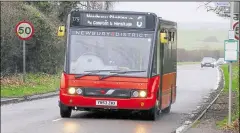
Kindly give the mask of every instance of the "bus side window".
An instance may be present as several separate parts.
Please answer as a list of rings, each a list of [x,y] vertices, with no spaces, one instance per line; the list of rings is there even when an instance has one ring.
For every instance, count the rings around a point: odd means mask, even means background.
[[[172,56],[173,52],[173,48],[172,50],[174,44],[172,43],[174,43],[173,40],[173,36],[174,32],[173,31],[169,33],[171,34],[170,39],[168,50],[169,52],[168,57],[169,63],[170,69],[169,67],[169,72],[172,72],[173,70],[173,54]]]
[[[175,32],[173,32],[172,36],[172,40],[174,43],[175,39]]]
[[[176,64],[177,58],[177,52],[176,54],[177,50],[177,46],[175,45],[177,45],[176,38],[176,31],[174,31],[172,37],[173,35],[172,39],[173,38],[172,48],[172,52],[171,57],[172,55],[172,60],[173,64]],[[178,66],[174,65],[173,67],[173,71],[176,71],[177,68],[176,67]]]
[[[168,37],[169,35],[168,40],[171,41],[172,41],[172,32],[168,32]]]
[[[169,32],[169,36],[170,34],[169,39],[168,50],[169,54],[168,52],[168,58],[170,62],[172,58],[172,56],[171,58],[172,50],[172,42],[173,44],[172,37],[172,33],[174,32]]]

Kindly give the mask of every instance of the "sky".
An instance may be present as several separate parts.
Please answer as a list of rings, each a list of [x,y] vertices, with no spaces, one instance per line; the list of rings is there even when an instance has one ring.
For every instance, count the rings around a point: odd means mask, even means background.
[[[204,3],[202,2],[119,2],[114,5],[114,10],[125,11],[136,11],[149,12],[153,12],[155,13],[164,19],[170,20],[178,22],[204,22],[223,23],[229,23],[229,20],[219,17],[214,13],[212,12],[207,12],[203,6],[199,8],[198,7]]]

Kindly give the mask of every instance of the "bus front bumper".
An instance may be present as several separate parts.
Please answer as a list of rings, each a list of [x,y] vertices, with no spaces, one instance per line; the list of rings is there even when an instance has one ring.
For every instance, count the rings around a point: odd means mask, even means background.
[[[72,95],[64,94],[60,94],[60,99],[59,104],[61,104],[65,106],[78,108],[82,108],[95,109],[93,108],[102,109],[117,109],[136,110],[148,110],[154,107],[156,100],[156,98],[154,97],[140,98],[130,98],[126,99],[122,98],[108,98],[88,97]],[[97,101],[112,101],[116,103],[115,106],[103,105],[97,105]]]

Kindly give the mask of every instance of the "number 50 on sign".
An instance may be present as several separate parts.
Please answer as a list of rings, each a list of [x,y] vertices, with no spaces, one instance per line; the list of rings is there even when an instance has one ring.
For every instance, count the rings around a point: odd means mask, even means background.
[[[32,38],[34,32],[34,28],[32,24],[33,23],[31,23],[27,21],[22,21],[18,23],[15,28],[15,31],[18,37],[22,40],[27,40],[31,39],[31,36]]]

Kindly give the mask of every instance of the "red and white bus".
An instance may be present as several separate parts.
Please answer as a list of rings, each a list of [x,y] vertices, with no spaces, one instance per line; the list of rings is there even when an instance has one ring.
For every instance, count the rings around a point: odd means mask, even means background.
[[[177,23],[170,21],[164,20],[153,13],[143,12],[107,11],[84,11],[77,9],[73,9],[68,16],[66,26],[60,26],[57,35],[61,37],[66,36],[66,47],[64,69],[61,78],[59,100],[60,113],[62,118],[70,117],[72,110],[84,110],[88,111],[105,109],[108,110],[119,110],[140,111],[154,121],[160,113],[169,113],[172,105],[176,99],[176,86],[177,30]]]

